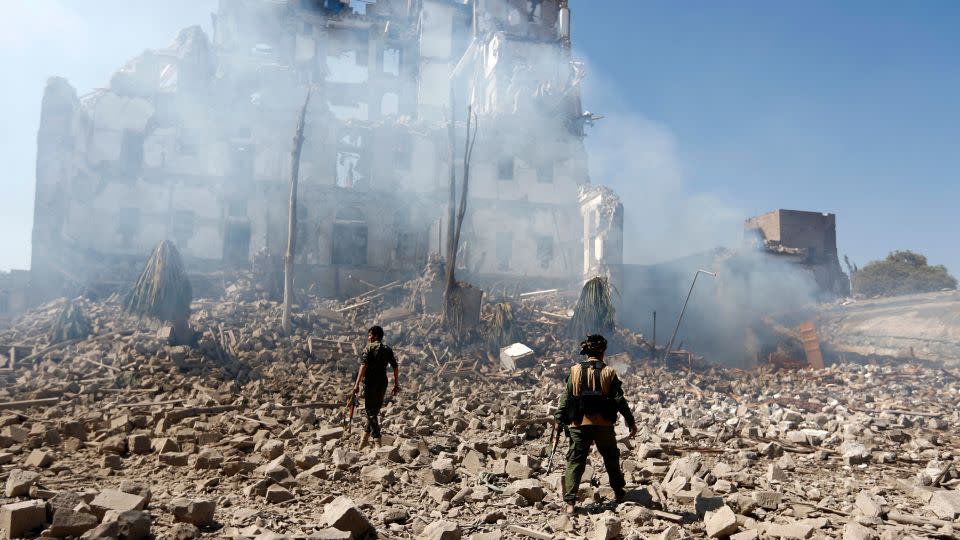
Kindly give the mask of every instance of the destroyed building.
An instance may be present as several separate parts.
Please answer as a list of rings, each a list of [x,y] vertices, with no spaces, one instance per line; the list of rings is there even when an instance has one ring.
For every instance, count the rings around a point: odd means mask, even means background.
[[[794,327],[813,317],[819,301],[831,300],[849,293],[849,280],[840,268],[836,245],[835,214],[788,210],[776,210],[745,221],[743,244],[737,249],[720,248],[653,265],[624,264],[621,268],[621,293],[626,298],[642,298],[643,302],[623,302],[620,319],[623,324],[641,331],[652,339],[668,340],[677,323],[687,294],[692,298],[678,334],[678,343],[695,350],[710,351],[712,360],[731,366],[746,367],[766,360],[768,350],[780,345],[783,335],[770,328]],[[718,275],[699,283],[691,293],[691,279],[700,268],[714,272]]]
[[[600,229],[582,224],[580,204],[594,204],[578,194],[578,186],[590,183],[582,138],[593,117],[580,107],[581,65],[570,57],[570,14],[565,1],[524,2],[501,0],[381,0],[373,2],[298,0],[222,0],[213,18],[212,38],[196,26],[182,30],[170,48],[146,50],[113,75],[108,86],[80,96],[63,78],[51,78],[45,90],[39,128],[32,264],[33,282],[44,286],[36,301],[96,284],[127,283],[153,245],[164,238],[175,241],[192,273],[246,266],[258,250],[281,254],[286,238],[292,137],[297,113],[310,89],[297,212],[297,272],[330,296],[351,294],[365,282],[381,282],[415,272],[444,242],[451,151],[446,121],[455,118],[458,171],[468,103],[477,116],[478,138],[471,165],[470,197],[458,262],[466,279],[481,281],[520,276],[538,283],[577,281],[606,258],[619,263],[619,244],[583,236]]]
[[[838,259],[836,239],[836,221],[835,214],[804,211],[778,209],[746,220],[744,238],[746,243],[779,259],[791,262],[811,272],[823,296],[828,297],[846,296],[850,293],[849,279],[843,272]]]

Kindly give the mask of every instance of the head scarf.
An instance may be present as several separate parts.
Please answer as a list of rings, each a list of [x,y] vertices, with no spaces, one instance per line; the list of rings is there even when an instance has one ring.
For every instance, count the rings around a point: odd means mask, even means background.
[[[607,340],[602,335],[596,334],[587,336],[587,338],[580,343],[581,348],[580,355],[596,355],[604,353],[607,347]]]

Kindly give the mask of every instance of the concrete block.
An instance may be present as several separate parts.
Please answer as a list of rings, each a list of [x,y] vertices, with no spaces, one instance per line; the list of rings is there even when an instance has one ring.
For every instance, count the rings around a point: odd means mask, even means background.
[[[875,540],[879,537],[873,530],[856,522],[850,522],[845,524],[842,530],[842,540]]]
[[[431,463],[431,470],[433,478],[437,483],[443,484],[451,482],[454,479],[455,473],[454,465],[451,459],[447,458],[438,458]]]
[[[704,522],[707,535],[712,538],[725,538],[738,531],[738,526],[735,513],[729,507],[725,505],[718,509],[706,512],[704,518]]]
[[[330,427],[319,431],[316,436],[319,441],[323,442],[334,439],[337,439],[341,437],[345,431],[343,427]]]
[[[54,515],[61,510],[67,511],[71,511],[79,505],[84,503],[82,496],[78,493],[67,491],[62,491],[58,493],[48,501],[51,511]]]
[[[618,537],[621,534],[622,526],[620,519],[612,515],[606,515],[600,517],[596,522],[590,538],[597,540],[611,540]]]
[[[517,462],[508,459],[505,464],[505,472],[510,479],[529,479],[533,474],[533,470],[529,467],[523,465]]]
[[[523,497],[530,502],[539,502],[543,500],[546,495],[546,491],[542,483],[536,479],[525,479],[515,481],[508,485],[504,491],[504,495],[510,495],[517,494]]]
[[[811,525],[803,523],[795,522],[787,524],[768,524],[766,532],[767,536],[774,538],[779,538],[791,540],[804,540],[812,536],[814,529]]]
[[[726,506],[722,497],[709,497],[697,494],[694,500],[695,510],[696,514],[700,517],[703,518],[707,512],[718,510]]]
[[[9,504],[0,507],[0,537],[4,540],[24,537],[26,532],[42,528],[46,523],[46,505],[44,501],[32,500]]]
[[[102,468],[107,469],[118,470],[122,468],[122,460],[120,456],[115,454],[109,454],[102,456],[101,465]]]
[[[296,497],[287,489],[280,485],[275,484],[268,487],[265,495],[268,502],[275,503],[279,503],[288,501],[293,499]]]
[[[772,483],[784,483],[788,481],[788,477],[784,470],[776,464],[770,464],[768,468],[768,472],[767,477],[768,481]]]
[[[133,434],[128,437],[127,444],[129,452],[142,455],[151,453],[151,439],[145,434]]]
[[[324,507],[323,521],[328,526],[340,530],[349,532],[355,538],[360,537],[373,528],[373,526],[367,518],[356,506],[352,500],[344,496],[340,496],[335,499]]]
[[[152,521],[149,513],[145,511],[131,510],[119,514],[116,519],[119,526],[120,535],[127,540],[147,540],[150,536]]]
[[[501,349],[499,355],[501,366],[505,369],[509,370],[531,368],[534,364],[534,351],[527,346],[521,343],[515,343]]]
[[[196,469],[218,469],[222,464],[224,460],[223,454],[214,449],[207,448],[202,450],[198,453],[196,461],[194,465]]]
[[[36,468],[45,468],[52,464],[54,460],[53,455],[48,451],[41,449],[33,449],[23,464],[27,467]]]
[[[761,491],[753,493],[753,497],[758,506],[767,510],[776,510],[782,499],[782,494],[774,491]]]
[[[10,439],[16,443],[24,443],[29,436],[29,431],[16,425],[4,426],[0,432],[0,436]]]
[[[173,515],[176,522],[181,522],[190,523],[202,527],[213,523],[216,504],[212,501],[203,499],[196,499],[176,498],[167,505]]]
[[[158,457],[159,462],[172,466],[184,467],[189,465],[189,458],[190,454],[183,452],[170,452],[161,454]]]
[[[460,540],[462,536],[462,531],[458,524],[449,521],[439,520],[428,525],[417,538],[424,540]]]
[[[397,481],[397,477],[390,468],[377,465],[371,465],[363,468],[361,474],[362,479],[370,483],[384,485],[384,486],[392,484]]]
[[[100,492],[93,500],[90,505],[96,515],[101,518],[108,510],[115,510],[121,512],[132,510],[142,510],[146,503],[145,497],[133,494],[125,493],[118,490],[108,489]]]
[[[960,513],[960,491],[952,490],[940,490],[933,493],[926,508],[941,519],[948,520],[954,520]]]
[[[346,531],[342,531],[332,527],[328,527],[320,530],[310,535],[312,539],[319,540],[350,540],[352,537],[350,533]]]
[[[95,515],[85,512],[81,512],[70,510],[62,510],[55,513],[50,530],[51,535],[58,538],[69,537],[78,537],[99,524],[99,520]]]
[[[122,480],[118,490],[122,492],[140,496],[144,498],[144,506],[149,505],[152,499],[152,492],[148,485],[142,482],[131,480]]]
[[[872,494],[866,491],[861,491],[857,496],[855,500],[855,504],[860,511],[864,516],[875,517],[879,517],[882,512],[882,507]]]
[[[8,476],[5,488],[5,496],[9,498],[28,495],[30,488],[36,481],[39,476],[38,474],[30,471],[26,471],[19,469],[13,469]]]

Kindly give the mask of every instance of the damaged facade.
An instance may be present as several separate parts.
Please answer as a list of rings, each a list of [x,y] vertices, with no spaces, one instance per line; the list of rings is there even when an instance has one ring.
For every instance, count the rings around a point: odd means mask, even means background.
[[[791,262],[811,272],[822,294],[826,297],[836,297],[849,295],[850,290],[849,279],[843,272],[838,259],[836,239],[836,223],[835,214],[779,209],[768,213],[750,218],[745,223],[745,242],[749,245],[765,252],[779,259]]]
[[[478,139],[471,166],[470,197],[458,263],[466,280],[482,281],[519,276],[539,282],[573,282],[605,263],[620,264],[623,241],[581,220],[580,204],[596,205],[577,188],[589,182],[582,130],[592,119],[580,106],[581,65],[570,58],[570,15],[564,1],[477,0],[467,3],[444,0],[402,0],[345,3],[325,0],[222,0],[215,16],[212,40],[198,27],[184,29],[169,48],[146,51],[112,76],[109,86],[79,97],[65,79],[51,78],[45,92],[39,129],[32,268],[37,300],[96,284],[128,283],[153,245],[164,238],[174,240],[193,273],[246,266],[258,251],[281,253],[286,238],[291,138],[298,109],[309,89],[312,94],[300,167],[297,272],[328,295],[348,295],[370,282],[381,282],[415,272],[443,245],[450,161],[447,122],[452,112],[460,138],[469,102],[477,115]]]
[[[623,205],[618,196],[608,187],[597,185],[581,185],[579,192],[580,213],[583,226],[583,236],[585,240],[583,252],[583,266],[586,275],[603,275],[609,277],[615,286],[622,284],[623,258],[623,224],[624,212]]]

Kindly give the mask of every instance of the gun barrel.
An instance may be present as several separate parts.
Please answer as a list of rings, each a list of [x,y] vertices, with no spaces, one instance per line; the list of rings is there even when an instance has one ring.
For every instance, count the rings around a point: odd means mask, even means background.
[[[552,467],[553,459],[559,444],[561,428],[560,424],[558,423],[554,432],[552,449],[549,457],[548,462],[547,475],[552,471]]]

